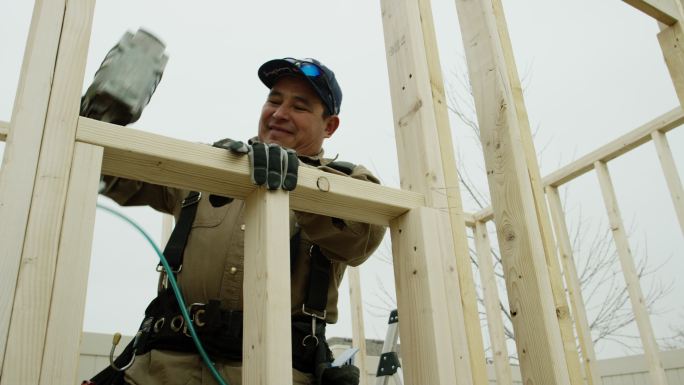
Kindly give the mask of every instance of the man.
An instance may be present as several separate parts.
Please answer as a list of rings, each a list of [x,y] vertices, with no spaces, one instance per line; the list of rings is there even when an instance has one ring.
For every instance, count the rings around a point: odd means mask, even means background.
[[[184,206],[197,208],[187,239],[181,249],[182,267],[176,277],[195,322],[195,326],[219,372],[232,385],[241,384],[241,339],[243,299],[244,225],[243,217],[244,201],[204,193],[197,201],[198,195],[181,190],[113,177],[105,177],[103,193],[122,205],[148,205],[159,211],[175,215],[179,229]],[[368,258],[380,243],[385,231],[383,227],[301,212],[290,212],[291,256],[291,286],[293,341],[293,383],[298,384],[313,384],[321,374],[315,370],[320,363],[322,350],[324,359],[330,359],[324,340],[324,323],[336,323],[338,315],[337,306],[338,291],[346,266],[357,266]],[[333,72],[317,60],[285,58],[268,61],[259,68],[259,78],[270,90],[259,119],[258,136],[246,144],[229,140],[218,141],[215,145],[235,152],[250,153],[253,179],[258,185],[265,182],[263,175],[259,175],[258,151],[282,153],[285,160],[289,155],[290,171],[297,160],[293,152],[305,166],[370,182],[379,183],[364,167],[323,158],[322,143],[335,133],[340,124],[339,116],[342,94]],[[197,354],[178,314],[177,306],[169,291],[162,288],[158,298],[147,308],[143,337],[132,365],[125,370],[125,381],[133,385],[211,384],[215,383]],[[314,283],[310,273],[315,263],[329,268],[329,278]],[[324,291],[322,312],[309,309],[309,300],[317,292]],[[281,183],[267,183],[270,189],[281,187],[289,190],[296,187],[286,171]],[[311,336],[312,312],[325,320],[316,323],[316,336]],[[312,343],[320,338],[321,344]]]

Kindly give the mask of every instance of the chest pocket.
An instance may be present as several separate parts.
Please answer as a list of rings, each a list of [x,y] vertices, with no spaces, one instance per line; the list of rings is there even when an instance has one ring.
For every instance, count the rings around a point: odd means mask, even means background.
[[[230,209],[236,202],[218,207],[213,207],[208,200],[208,194],[204,194],[198,203],[198,210],[192,226],[193,228],[200,227],[215,227],[222,223]]]

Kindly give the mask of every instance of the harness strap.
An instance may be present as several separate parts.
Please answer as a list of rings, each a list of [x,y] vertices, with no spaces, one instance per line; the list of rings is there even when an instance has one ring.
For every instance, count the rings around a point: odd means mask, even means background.
[[[182,202],[181,212],[178,221],[173,230],[168,241],[163,253],[174,273],[179,272],[182,267],[184,250],[195,218],[201,197],[201,193],[196,191],[191,191],[188,195]],[[162,268],[161,261],[158,266],[158,269]]]
[[[312,245],[309,252],[311,259],[309,280],[307,297],[303,307],[303,312],[308,315],[324,320],[326,316],[326,312],[328,295],[328,289],[330,280],[331,262],[328,258],[324,256],[318,245]]]

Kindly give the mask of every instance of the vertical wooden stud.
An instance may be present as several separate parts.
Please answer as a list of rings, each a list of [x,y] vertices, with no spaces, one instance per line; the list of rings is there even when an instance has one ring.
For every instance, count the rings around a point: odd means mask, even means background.
[[[289,258],[282,258],[282,250],[289,250],[289,195],[283,191],[267,191],[265,187],[258,187],[246,200],[245,216],[246,224],[245,234],[244,285],[243,362],[242,385],[292,384],[291,326],[289,322],[282,322],[291,318],[290,276]]]
[[[546,189],[549,201],[550,209],[560,252],[563,270],[575,320],[575,325],[578,336],[585,368],[585,373],[587,385],[600,385],[602,380],[598,373],[596,365],[596,358],[593,341],[591,335],[591,330],[587,318],[585,305],[582,294],[581,288],[572,250],[571,243],[559,194],[557,188],[549,185]]]
[[[40,385],[78,384],[77,373],[80,354],[80,345],[83,323],[91,249],[95,217],[95,211],[102,159],[103,148],[77,142],[75,149],[63,222],[56,269],[40,378]]]
[[[348,267],[347,272],[349,287],[351,307],[352,327],[352,346],[359,349],[355,360],[355,364],[359,369],[361,373],[359,385],[367,385],[366,356],[367,358],[365,335],[364,330],[363,305],[361,291],[360,274],[359,267]]]
[[[82,85],[94,7],[94,0],[73,0],[66,4],[57,58],[42,139],[34,138],[35,142],[25,143],[26,147],[40,146],[40,151],[25,234],[15,234],[24,241],[11,315],[1,381],[1,385],[38,383],[40,375],[57,259],[61,231],[74,146]],[[23,165],[23,172],[31,172],[30,165]],[[13,184],[13,180],[3,180],[3,183]],[[22,108],[30,108],[27,102]]]
[[[659,131],[656,131],[651,134],[663,171],[672,200],[682,233],[684,234],[684,192],[682,188],[682,183],[677,170],[672,153],[665,134]]]
[[[491,260],[492,256],[490,243],[485,223],[478,221],[475,223],[474,234],[476,251],[478,258],[480,274],[489,333],[490,337],[492,354],[495,368],[497,385],[512,385],[512,377],[508,353],[501,314],[496,278],[494,272],[494,268]]]
[[[528,162],[535,154],[526,141],[519,122],[527,120],[520,93],[515,88],[519,86],[511,60],[508,41],[499,1],[483,0],[475,1],[455,0],[459,17],[480,128],[495,219],[504,262],[505,274],[524,383],[570,384],[568,364],[560,331],[549,273],[544,239],[549,235],[544,231],[543,212],[535,195],[534,179],[539,179],[536,173],[529,173],[535,167]]]
[[[521,140],[526,160],[537,216],[540,226],[541,233],[555,306],[560,328],[562,341],[571,384],[576,385],[582,385],[579,357],[573,331],[570,309],[568,305],[557,255],[543,189],[541,176],[523,95],[522,88],[514,58],[512,44],[509,36],[503,8],[500,0],[492,0],[492,4],[505,65],[509,76],[510,88],[518,121],[517,127],[520,131]]]
[[[441,222],[436,218],[440,213],[434,208],[416,208],[394,220],[390,223],[398,310],[400,317],[399,327],[401,336],[404,377],[407,384],[433,384],[438,385],[469,384],[458,379],[458,375],[454,368],[456,361],[452,354],[451,339],[444,337],[449,335],[449,323],[443,278],[439,261],[441,252],[437,228]]]
[[[611,229],[625,279],[633,311],[643,346],[645,355],[648,363],[651,385],[666,385],[667,381],[661,360],[659,356],[659,351],[645,303],[633,257],[629,245],[617,202],[613,185],[606,163],[597,161],[594,165],[598,178]]]
[[[60,36],[64,15],[65,1],[53,1],[37,0],[35,4],[11,120],[11,128],[8,132],[0,176],[0,244],[4,246],[0,247],[0,376],[2,371],[11,314],[26,229],[40,150],[40,144],[45,124]]]
[[[430,0],[419,0],[420,19],[431,86],[437,138],[439,144],[441,161],[444,174],[444,192],[446,196],[454,252],[453,257],[445,255],[447,267],[455,259],[458,282],[451,280],[446,275],[447,283],[447,295],[453,291],[460,290],[473,383],[477,385],[488,385],[488,380],[479,312],[470,256],[466,234],[466,230],[455,155],[448,115],[447,105],[435,31]]]
[[[676,92],[681,105],[684,107],[684,28],[681,21],[668,26],[661,24],[661,31],[658,35],[658,40]],[[684,6],[681,0],[672,0],[674,3],[679,13],[680,21],[684,16]]]
[[[446,193],[447,189],[439,141],[438,127],[447,121],[437,116],[436,111],[443,111],[434,104],[444,103],[443,92],[441,98],[438,83],[442,79],[434,79],[435,70],[430,71],[429,65],[439,65],[427,59],[426,42],[432,40],[426,38],[423,29],[431,30],[430,19],[425,11],[421,16],[421,8],[429,8],[429,2],[420,3],[415,0],[381,0],[386,51],[394,117],[396,139],[402,188],[423,193],[426,197],[426,206],[447,210],[450,206]],[[446,336],[450,341],[456,363],[457,378],[465,384],[474,383],[469,346],[478,340],[482,345],[478,319],[476,333],[479,337],[467,334],[465,318],[472,319],[462,304],[473,301],[462,298],[461,289],[474,293],[467,283],[460,284],[458,260],[453,256],[462,249],[454,250],[454,240],[449,216],[440,216],[438,229],[445,232],[439,238],[443,250],[439,261],[432,262],[441,264],[445,290],[449,301],[445,303],[450,327]],[[483,364],[483,352],[474,358],[476,364]],[[454,199],[452,214],[459,215]],[[457,182],[448,188],[459,188]],[[453,189],[449,195],[456,199]],[[466,242],[464,228],[462,242]],[[468,257],[458,255],[461,261]]]

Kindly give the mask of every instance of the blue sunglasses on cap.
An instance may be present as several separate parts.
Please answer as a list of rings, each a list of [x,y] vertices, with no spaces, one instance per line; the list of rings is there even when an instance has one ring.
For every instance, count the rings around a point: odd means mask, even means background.
[[[314,82],[317,89],[325,89],[332,103],[332,109],[331,113],[335,113],[335,111],[337,104],[332,88],[324,71],[309,58],[303,60],[287,57],[289,58],[283,58],[297,67],[301,73]]]

